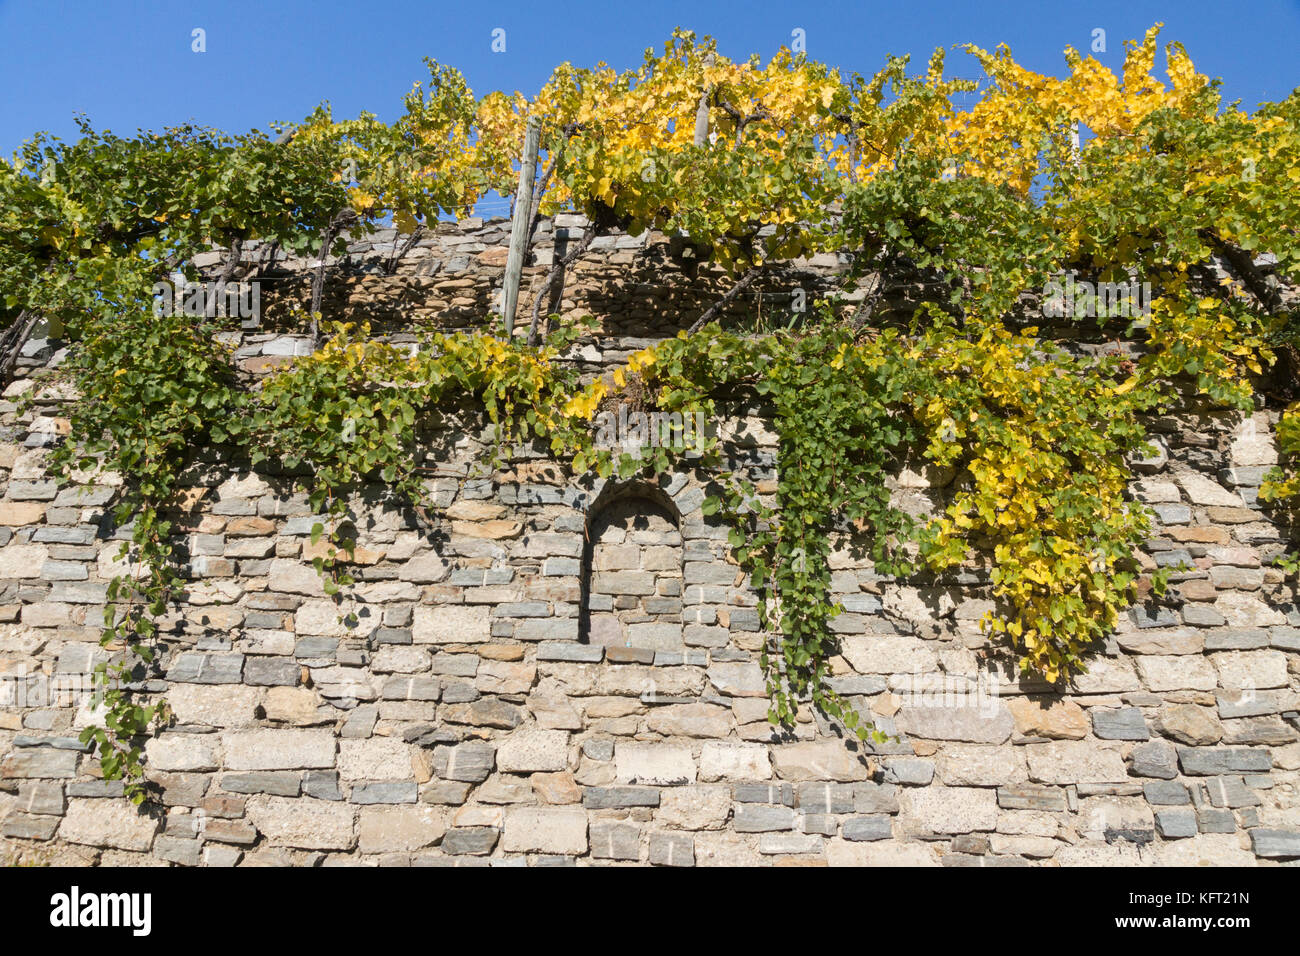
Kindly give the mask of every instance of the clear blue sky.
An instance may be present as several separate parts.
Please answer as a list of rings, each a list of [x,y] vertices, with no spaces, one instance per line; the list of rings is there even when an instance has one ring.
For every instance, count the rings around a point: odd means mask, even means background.
[[[1006,41],[1022,64],[1044,72],[1063,72],[1062,50],[1068,43],[1088,54],[1094,28],[1106,30],[1107,52],[1095,54],[1113,69],[1123,60],[1122,40],[1139,37],[1155,20],[1166,23],[1163,38],[1183,41],[1201,72],[1225,78],[1225,95],[1248,106],[1283,97],[1300,83],[1300,0],[1256,0],[1241,4],[1185,0],[1035,3],[988,0],[815,2],[668,0],[418,2],[414,0],[202,0],[198,2],[0,0],[0,152],[7,155],[36,130],[71,135],[75,112],[85,112],[95,126],[121,133],[191,121],[236,132],[301,118],[323,99],[333,101],[336,116],[351,116],[364,109],[390,119],[400,111],[401,96],[424,74],[423,55],[460,68],[478,94],[494,89],[535,91],[558,61],[590,66],[602,58],[620,69],[636,65],[645,46],[660,47],[676,25],[715,35],[727,56],[769,55],[798,28],[805,32],[810,57],[867,75],[881,66],[887,53],[911,53],[920,66],[935,47],[970,41],[989,48]],[[952,53],[949,68],[961,75],[979,75],[969,57]],[[191,30],[206,30],[206,53],[191,52]],[[493,29],[505,29],[506,52],[491,52]]]

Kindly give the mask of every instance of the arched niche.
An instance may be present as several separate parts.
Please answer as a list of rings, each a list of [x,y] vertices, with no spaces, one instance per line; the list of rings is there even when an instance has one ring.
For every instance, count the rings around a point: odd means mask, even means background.
[[[579,639],[585,643],[630,647],[653,651],[681,651],[683,647],[683,565],[681,517],[673,501],[657,486],[638,483],[606,486],[587,513],[582,567]]]

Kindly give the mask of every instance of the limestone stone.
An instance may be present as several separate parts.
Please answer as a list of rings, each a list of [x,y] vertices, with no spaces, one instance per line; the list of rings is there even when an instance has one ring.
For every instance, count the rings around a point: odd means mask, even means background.
[[[1270,627],[1287,625],[1286,617],[1281,611],[1271,607],[1260,599],[1251,595],[1232,592],[1220,596],[1214,603],[1214,607],[1223,617],[1229,625],[1236,627]]]
[[[902,797],[904,814],[930,832],[939,833],[965,833],[982,830],[994,830],[998,820],[998,809],[995,791],[991,789],[970,787],[932,787],[907,790]]]
[[[655,816],[656,824],[665,827],[688,830],[716,830],[724,827],[731,813],[731,792],[728,786],[683,786],[661,790],[659,809]]]
[[[648,716],[647,725],[651,731],[667,736],[681,736],[707,738],[726,737],[730,731],[731,719],[729,709],[720,706],[700,703],[656,707]]]
[[[48,550],[44,545],[11,543],[0,549],[0,580],[11,580],[36,578],[41,576],[41,570],[48,557]]]
[[[1218,684],[1218,676],[1211,662],[1202,657],[1184,655],[1172,656],[1147,655],[1137,658],[1136,665],[1146,687],[1155,692],[1183,690],[1213,690]]]
[[[1014,719],[1017,733],[1028,736],[1039,736],[1054,739],[1081,739],[1089,733],[1090,725],[1086,712],[1077,704],[1067,699],[1036,697],[1020,697],[1007,700],[1006,704]]]
[[[297,726],[321,723],[320,712],[321,698],[315,691],[304,687],[279,686],[269,688],[266,692],[264,711],[267,719]]]
[[[1243,507],[1245,503],[1240,496],[1229,492],[1215,481],[1197,473],[1188,473],[1177,476],[1177,480],[1193,504],[1224,507]]]
[[[692,783],[696,778],[696,766],[690,748],[671,744],[619,741],[616,745],[615,756],[616,780],[622,784],[637,784],[655,786],[668,786]]]
[[[572,773],[565,771],[560,772],[541,772],[532,774],[530,782],[534,792],[542,803],[554,805],[577,803],[581,801],[582,791],[576,782]]]
[[[412,779],[414,770],[412,762],[415,750],[413,746],[396,739],[383,737],[373,737],[364,739],[341,739],[338,743],[338,771],[343,780],[390,781],[404,781]]]
[[[568,733],[561,730],[519,729],[499,740],[496,759],[498,769],[507,773],[555,772],[568,769]]]
[[[1053,784],[1108,783],[1125,781],[1128,777],[1122,758],[1118,750],[1083,741],[1055,741],[1026,748],[1029,777],[1034,782]]]
[[[999,698],[986,697],[978,700],[963,699],[958,706],[913,707],[905,703],[896,716],[898,729],[910,736],[933,740],[962,741],[980,743],[1002,743],[1009,739],[1015,724],[1011,712]]]
[[[865,674],[899,674],[928,673],[934,671],[937,665],[937,658],[930,642],[906,635],[881,635],[867,634],[841,637],[841,653],[855,671]]]
[[[268,577],[268,585],[271,591],[304,595],[324,598],[326,594],[322,578],[311,565],[295,559],[276,558],[271,561]]]
[[[700,760],[700,780],[707,782],[726,780],[768,780],[772,774],[772,766],[767,746],[762,745],[712,740],[702,744]]]
[[[226,769],[236,771],[244,771],[334,768],[337,743],[332,730],[282,729],[232,731],[221,735]]]
[[[1179,742],[1191,745],[1206,745],[1218,742],[1223,737],[1223,727],[1212,709],[1188,704],[1169,703],[1161,708],[1156,725],[1162,735]]]
[[[1219,683],[1226,689],[1266,689],[1284,687],[1289,683],[1286,653],[1275,650],[1219,652],[1209,656],[1217,670]]]
[[[937,772],[943,783],[949,787],[973,786],[978,787],[992,787],[1022,783],[1028,778],[1023,748],[1015,747],[970,744],[948,744],[937,755]]]
[[[416,644],[456,644],[481,643],[490,640],[491,630],[488,607],[484,605],[419,605],[414,610],[412,637]]]
[[[147,767],[157,770],[180,772],[209,772],[217,770],[220,764],[218,741],[214,734],[186,734],[173,732],[163,734],[148,741],[145,751]]]
[[[511,807],[506,812],[502,845],[505,852],[538,853],[553,853],[574,856],[587,852],[588,846],[587,814],[581,807]]]
[[[67,811],[59,828],[59,837],[66,842],[138,852],[148,852],[162,825],[161,817],[156,809],[142,809],[123,799],[103,800],[99,799],[73,798],[68,801]]]
[[[433,845],[447,833],[445,811],[435,807],[412,805],[366,806],[361,808],[358,823],[358,848],[361,853],[409,852]]]
[[[830,780],[840,782],[862,781],[869,778],[869,765],[861,753],[850,748],[850,744],[840,740],[822,740],[773,746],[770,750],[777,774],[782,779],[795,781],[806,780]]]
[[[941,865],[937,851],[931,844],[916,842],[901,843],[890,841],[862,842],[834,839],[826,843],[826,857],[828,865],[834,867],[936,867]]]

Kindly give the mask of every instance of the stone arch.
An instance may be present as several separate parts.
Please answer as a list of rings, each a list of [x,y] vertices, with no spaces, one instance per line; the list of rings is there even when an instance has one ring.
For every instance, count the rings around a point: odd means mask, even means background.
[[[587,513],[581,573],[581,605],[579,611],[579,641],[586,643],[636,648],[646,651],[680,651],[684,649],[682,603],[684,582],[681,515],[672,498],[660,488],[645,482],[607,483]]]

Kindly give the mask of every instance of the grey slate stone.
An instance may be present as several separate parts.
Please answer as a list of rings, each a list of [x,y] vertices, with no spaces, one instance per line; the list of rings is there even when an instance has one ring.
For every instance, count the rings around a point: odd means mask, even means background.
[[[609,822],[591,823],[589,830],[589,837],[592,857],[597,859],[632,860],[639,859],[641,828],[633,824]]]
[[[1205,833],[1232,833],[1236,831],[1236,820],[1231,810],[1202,807],[1197,809],[1197,819],[1200,832]]]
[[[243,654],[208,654],[193,652],[182,652],[171,664],[167,672],[167,679],[174,682],[206,684],[240,684],[245,659]]]
[[[262,771],[242,773],[226,773],[221,778],[220,787],[227,792],[249,794],[267,794],[277,796],[295,797],[299,795],[302,779],[300,773],[281,771]]]
[[[304,794],[318,799],[333,801],[339,801],[343,799],[339,784],[338,771],[312,770],[306,772],[303,780],[302,789]]]
[[[1285,859],[1300,858],[1300,830],[1291,830],[1256,828],[1249,831],[1253,850],[1256,856],[1273,859]]]
[[[449,829],[444,836],[441,845],[443,852],[455,856],[464,855],[483,856],[491,853],[497,842],[500,833],[495,827],[461,827]]]
[[[1101,739],[1136,740],[1141,741],[1148,740],[1150,736],[1142,713],[1138,708],[1128,707],[1115,710],[1092,709],[1093,730],[1096,736]]]
[[[1190,808],[1177,808],[1173,809],[1161,809],[1154,812],[1156,828],[1160,835],[1168,839],[1194,837],[1198,831],[1196,813]]]
[[[417,786],[415,782],[390,781],[358,784],[353,786],[350,797],[350,803],[365,805],[382,804],[414,804],[417,800]]]
[[[1271,769],[1272,762],[1268,751],[1242,748],[1202,748],[1178,747],[1179,762],[1185,774],[1202,776],[1249,772],[1266,772]]]
[[[650,787],[618,786],[614,787],[584,787],[582,801],[584,806],[590,809],[608,809],[638,807],[658,807],[660,800],[660,794],[658,789]]]
[[[734,800],[739,803],[758,803],[781,804],[787,806],[794,806],[795,800],[793,785],[788,783],[771,784],[763,783],[740,783],[735,786],[734,793]]]
[[[1148,803],[1160,806],[1182,806],[1191,804],[1191,799],[1184,784],[1174,781],[1153,781],[1143,785],[1143,793]]]
[[[300,664],[296,660],[289,658],[259,657],[255,656],[248,658],[244,665],[244,683],[255,686],[297,686],[301,676]]]
[[[1178,773],[1178,755],[1173,745],[1163,740],[1154,740],[1134,747],[1131,753],[1131,763],[1130,768],[1133,775],[1141,777],[1150,777],[1169,780],[1174,779]]]
[[[742,833],[753,833],[794,830],[795,813],[787,807],[759,804],[745,803],[736,805],[733,818],[733,830]]]
[[[694,837],[690,834],[659,831],[651,834],[649,844],[649,861],[652,865],[682,867],[691,867],[695,866]]]
[[[864,816],[847,819],[842,823],[841,831],[844,839],[854,841],[871,841],[889,839],[892,834],[892,824],[890,816]]]

